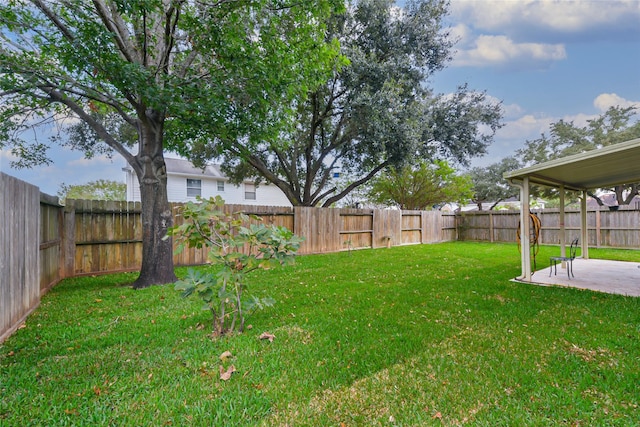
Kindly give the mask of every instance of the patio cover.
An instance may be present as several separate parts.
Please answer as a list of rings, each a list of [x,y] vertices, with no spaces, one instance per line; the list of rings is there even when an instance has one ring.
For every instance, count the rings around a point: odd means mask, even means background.
[[[582,191],[581,204],[581,235],[582,257],[588,260],[588,241],[586,217],[586,205],[587,191],[610,186],[640,182],[640,138],[598,149],[542,163],[529,167],[505,173],[504,178],[520,188],[521,214],[522,274],[521,280],[531,281],[531,272],[529,231],[529,197],[531,184],[556,188],[560,189],[560,218],[561,254],[565,255],[564,210],[564,190]]]

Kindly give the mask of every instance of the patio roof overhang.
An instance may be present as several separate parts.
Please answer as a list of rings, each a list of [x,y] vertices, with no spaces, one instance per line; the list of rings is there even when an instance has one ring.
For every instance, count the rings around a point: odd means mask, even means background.
[[[562,186],[568,190],[582,191],[622,184],[640,182],[640,138],[594,150],[550,161],[503,174],[506,180],[521,180],[528,176],[529,183],[558,188]]]
[[[529,198],[531,185],[540,185],[560,189],[560,236],[561,256],[565,255],[566,238],[564,220],[564,190],[571,190],[581,191],[581,236],[582,258],[589,259],[586,205],[587,191],[592,189],[603,188],[621,184],[628,184],[640,181],[640,138],[598,149],[562,158],[506,173],[502,176],[512,184],[520,187],[521,197],[521,211],[520,230],[522,249],[521,253],[522,275],[521,280],[532,282],[531,261],[529,256],[530,244]]]

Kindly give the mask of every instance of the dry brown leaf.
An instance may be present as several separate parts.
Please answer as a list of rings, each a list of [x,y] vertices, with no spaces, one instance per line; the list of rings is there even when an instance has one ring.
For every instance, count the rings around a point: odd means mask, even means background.
[[[227,359],[232,357],[232,353],[229,351],[224,351],[219,357],[220,360],[224,362]]]
[[[263,340],[268,339],[272,343],[276,336],[268,332],[263,332],[259,337],[259,339]]]
[[[441,412],[438,411],[432,418],[435,419],[442,419],[442,415]]]
[[[220,379],[224,381],[228,381],[233,373],[237,371],[234,365],[231,365],[226,371],[223,366],[220,366],[219,371],[220,369]]]

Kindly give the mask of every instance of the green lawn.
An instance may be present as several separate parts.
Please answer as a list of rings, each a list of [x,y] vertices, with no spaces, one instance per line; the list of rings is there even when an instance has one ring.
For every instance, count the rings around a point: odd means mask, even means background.
[[[276,298],[276,306],[247,319],[253,327],[242,335],[212,341],[208,334],[210,319],[197,299],[182,299],[172,286],[158,286],[136,292],[127,286],[136,276],[127,274],[66,280],[44,297],[40,308],[26,321],[26,325],[0,347],[0,426],[124,425],[129,426],[277,426],[568,425],[640,425],[640,299],[562,288],[541,287],[510,282],[521,270],[516,245],[459,242],[299,257],[296,267],[258,273],[251,279],[254,293]],[[591,257],[640,261],[640,251],[589,250]],[[228,382],[220,381],[219,368],[234,365],[237,370]],[[542,247],[539,264],[558,251],[557,247]],[[257,339],[265,330],[277,336],[273,342]],[[229,350],[234,357],[222,363],[218,355]]]

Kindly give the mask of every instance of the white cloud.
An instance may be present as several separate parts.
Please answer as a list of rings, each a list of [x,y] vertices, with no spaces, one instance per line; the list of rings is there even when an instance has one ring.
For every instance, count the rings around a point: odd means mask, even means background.
[[[458,41],[457,45],[458,51],[451,65],[461,67],[497,67],[513,69],[547,69],[553,62],[567,59],[566,45],[573,42],[585,43],[610,40],[636,42],[640,36],[640,0],[609,0],[605,1],[577,0],[451,0],[450,14],[453,25],[450,30],[453,39]]]
[[[596,119],[600,116],[600,113],[596,114],[577,113],[560,117],[554,117],[542,114],[529,114],[521,115],[523,110],[520,106],[514,104],[509,106],[502,106],[507,113],[512,113],[513,120],[506,120],[504,125],[496,134],[495,140],[498,147],[515,149],[522,145],[526,140],[531,140],[539,138],[543,134],[549,134],[551,124],[561,120],[572,123],[578,127],[586,127],[589,121]],[[640,107],[640,102],[629,101],[615,94],[602,94],[594,99],[594,104],[600,112],[605,112],[610,106],[622,106],[620,107],[636,106]]]
[[[538,138],[543,133],[548,131],[550,124],[556,120],[552,117],[546,116],[537,116],[532,114],[529,114],[519,117],[515,120],[505,122],[505,126],[499,130],[496,137],[505,140],[516,140],[523,143],[525,140]]]
[[[519,117],[524,113],[524,110],[520,105],[516,104],[511,104],[507,105],[503,104],[504,117],[508,119],[510,118],[514,118]]]
[[[628,107],[633,107],[640,108],[640,101],[633,101],[627,100],[621,97],[614,93],[604,93],[597,96],[594,100],[593,105],[601,112],[605,112],[611,107],[617,106],[625,108]]]
[[[543,68],[554,61],[562,60],[566,58],[566,52],[564,46],[556,44],[556,45],[536,43],[516,43],[505,36],[498,36],[482,35],[476,39],[474,45],[471,49],[459,51],[455,57],[452,65],[457,66],[502,66],[518,64],[518,67],[537,68]]]
[[[473,34],[471,28],[464,24],[460,23],[456,25],[448,28],[449,34],[449,38],[453,41],[459,46],[466,46],[473,41]]]
[[[524,39],[533,40],[565,38],[569,35],[581,34],[582,38],[589,33],[591,39],[628,39],[637,36],[640,32],[640,2],[636,0],[610,0],[604,1],[582,0],[470,0],[451,0],[451,15],[478,30],[510,35],[514,39],[520,40]]]
[[[507,119],[519,117],[524,113],[524,109],[520,105],[516,104],[510,104],[508,105],[504,104],[502,100],[494,96],[485,93],[486,101],[492,104],[500,104],[503,112],[503,117]]]
[[[526,141],[540,138],[542,134],[548,134],[551,123],[556,122],[561,118],[540,114],[527,114],[520,115],[512,120],[506,120],[503,127],[497,131],[493,143],[489,148],[487,157],[472,160],[472,166],[478,166],[483,167],[496,162],[505,157],[514,155],[515,151],[523,147]],[[562,119],[568,121],[575,120],[576,125],[581,125],[586,122],[587,117],[576,116],[574,117],[565,117]]]

